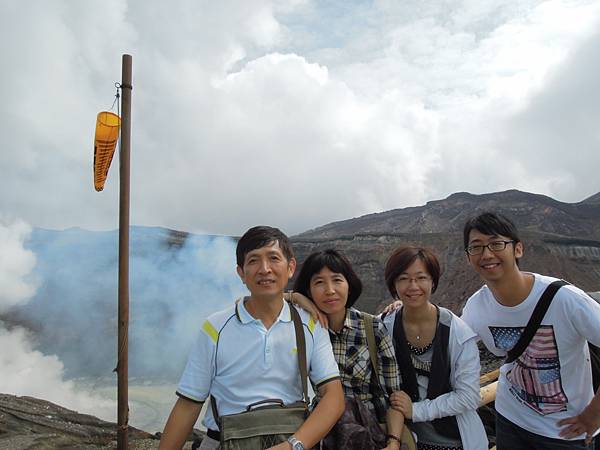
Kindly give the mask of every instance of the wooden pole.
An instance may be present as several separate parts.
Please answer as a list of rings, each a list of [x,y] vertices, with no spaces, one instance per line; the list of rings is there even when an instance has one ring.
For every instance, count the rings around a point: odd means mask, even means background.
[[[489,383],[498,379],[499,375],[499,368],[480,376],[480,385],[484,385]]]
[[[128,399],[128,334],[129,312],[129,222],[130,200],[130,166],[131,120],[132,68],[132,55],[123,54],[122,59],[122,80],[121,84],[122,96],[122,123],[120,153],[120,187],[119,210],[119,266],[118,289],[118,359],[117,370],[118,392],[118,413],[117,450],[128,450],[128,418],[129,414]]]
[[[493,401],[495,401],[498,382],[496,381],[486,386],[481,388],[480,389],[480,406],[484,406]]]

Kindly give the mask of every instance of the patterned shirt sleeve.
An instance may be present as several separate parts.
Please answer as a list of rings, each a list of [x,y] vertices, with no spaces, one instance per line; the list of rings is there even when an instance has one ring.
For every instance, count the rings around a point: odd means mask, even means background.
[[[400,381],[398,368],[393,345],[391,337],[383,324],[379,319],[375,318],[374,321],[377,327],[376,338],[376,342],[378,346],[378,367],[380,383],[385,390],[387,395],[390,395],[392,392],[400,390]]]

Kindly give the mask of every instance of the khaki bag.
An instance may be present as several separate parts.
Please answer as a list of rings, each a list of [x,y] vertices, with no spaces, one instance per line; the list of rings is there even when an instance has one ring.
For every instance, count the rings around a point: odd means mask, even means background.
[[[262,450],[286,441],[288,437],[294,434],[307,418],[309,413],[308,406],[309,402],[308,391],[308,374],[306,360],[306,345],[302,321],[296,309],[290,303],[289,307],[295,331],[298,361],[303,391],[303,400],[286,406],[281,399],[267,399],[247,406],[246,411],[235,414],[219,416],[215,398],[211,395],[211,404],[213,415],[220,428],[220,450]]]

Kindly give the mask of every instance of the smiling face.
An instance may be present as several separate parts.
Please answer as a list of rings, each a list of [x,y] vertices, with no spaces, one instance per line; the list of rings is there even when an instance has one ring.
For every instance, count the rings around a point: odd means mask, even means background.
[[[403,303],[404,307],[411,308],[417,308],[427,306],[430,302],[433,286],[432,278],[427,269],[424,263],[420,258],[416,258],[413,263],[409,265],[405,271],[399,274],[395,280],[394,285],[398,297]]]
[[[469,255],[467,252],[467,257],[470,264],[474,269],[487,282],[494,283],[500,281],[506,277],[509,278],[520,271],[517,264],[517,259],[522,257],[523,253],[523,246],[521,242],[515,242],[506,236],[498,235],[486,235],[475,229],[472,229],[469,234],[468,246],[486,246],[495,242],[509,242],[503,250],[497,251],[491,251],[488,247],[484,247],[482,253],[477,255]]]
[[[344,275],[332,271],[327,267],[323,267],[320,271],[312,276],[310,282],[310,294],[317,307],[326,314],[329,315],[345,313],[345,309],[348,297],[349,285]]]
[[[288,261],[277,240],[262,247],[250,251],[245,255],[244,260],[243,267],[238,266],[237,269],[238,274],[250,292],[252,298],[282,298],[284,290],[293,274],[297,263],[293,257]]]

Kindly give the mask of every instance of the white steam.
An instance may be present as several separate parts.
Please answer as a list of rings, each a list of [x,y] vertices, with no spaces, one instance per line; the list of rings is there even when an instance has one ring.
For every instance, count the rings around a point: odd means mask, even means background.
[[[0,392],[37,397],[114,421],[115,401],[96,399],[109,397],[115,390],[116,375],[112,372],[117,362],[117,323],[118,231],[94,232],[74,228],[62,231],[31,229],[20,222],[2,226],[3,246],[12,251],[3,258],[2,274],[10,274],[0,292],[3,306],[0,310]],[[130,235],[130,291],[129,360],[131,424],[157,430],[165,424],[161,404],[164,388],[175,385],[185,364],[189,349],[206,315],[224,307],[246,291],[235,271],[235,241],[229,237],[189,235],[158,228],[132,227]],[[165,395],[171,402],[174,388]],[[95,397],[88,393],[94,388]],[[135,392],[143,396],[136,399]]]
[[[35,265],[35,258],[34,254],[23,247],[23,242],[30,233],[31,229],[27,224],[21,221],[15,221],[10,224],[0,223],[0,313],[7,311],[11,307],[28,301],[35,294],[35,286],[27,278]]]
[[[8,327],[4,321],[0,322],[0,392],[18,395],[25,395],[41,398],[81,412],[92,413],[105,419],[114,419],[114,409],[113,403],[77,389],[72,381],[64,380],[64,365],[56,355],[45,355],[36,349],[37,343],[32,335],[25,329],[18,326]],[[0,221],[0,309],[0,313],[5,313],[18,306],[26,303],[36,294],[36,287],[30,278],[36,263],[35,255],[24,247],[25,241],[29,238],[31,231],[30,227],[21,221],[4,222]]]

